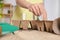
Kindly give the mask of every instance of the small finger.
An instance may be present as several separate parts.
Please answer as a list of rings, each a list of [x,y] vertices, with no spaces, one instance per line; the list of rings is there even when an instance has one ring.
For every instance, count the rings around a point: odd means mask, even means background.
[[[32,6],[33,12],[36,16],[37,14],[37,12],[35,6]]]

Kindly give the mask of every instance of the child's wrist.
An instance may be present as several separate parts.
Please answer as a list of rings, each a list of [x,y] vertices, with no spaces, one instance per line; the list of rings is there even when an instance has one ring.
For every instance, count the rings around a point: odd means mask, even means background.
[[[27,9],[29,9],[32,4],[30,3],[29,2],[26,6]]]

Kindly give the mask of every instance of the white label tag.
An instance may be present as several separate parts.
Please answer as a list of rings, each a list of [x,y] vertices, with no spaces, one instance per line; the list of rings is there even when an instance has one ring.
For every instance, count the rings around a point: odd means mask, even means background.
[[[26,14],[24,12],[23,14],[23,20],[27,19],[26,18]]]

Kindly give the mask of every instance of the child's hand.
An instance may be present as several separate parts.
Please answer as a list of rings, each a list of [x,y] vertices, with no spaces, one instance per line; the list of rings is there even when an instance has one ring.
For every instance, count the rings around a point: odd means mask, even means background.
[[[41,15],[40,8],[40,4],[32,4],[27,8],[32,12],[37,16],[40,16]]]
[[[40,4],[32,4],[28,2],[25,0],[16,0],[16,3],[22,7],[27,8],[28,9],[36,15],[39,16],[41,15],[41,12],[40,11],[42,7],[40,7],[41,2]],[[38,0],[36,0],[36,1],[37,1]]]
[[[44,21],[45,20],[47,19],[47,13],[44,7],[43,3],[37,4],[32,4],[28,2],[25,0],[16,0],[16,3],[22,7],[26,8],[30,10],[32,12],[37,16],[40,16],[41,15]],[[38,0],[36,0],[36,1],[37,1]]]

